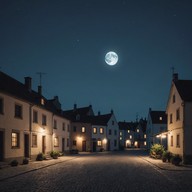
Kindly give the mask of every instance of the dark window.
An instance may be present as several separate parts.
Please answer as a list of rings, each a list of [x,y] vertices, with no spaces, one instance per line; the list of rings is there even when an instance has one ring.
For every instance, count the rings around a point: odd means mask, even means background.
[[[171,146],[173,146],[173,136],[171,136]]]
[[[180,120],[180,109],[177,109],[176,112],[176,120]]]
[[[117,140],[114,140],[114,147],[118,146],[117,145]]]
[[[70,126],[68,123],[67,128],[68,133],[69,132]]]
[[[112,121],[112,125],[114,125],[114,121]]]
[[[37,136],[38,135],[34,134],[32,136],[32,147],[37,147]]]
[[[4,112],[4,103],[2,98],[0,98],[0,114],[3,114]]]
[[[177,134],[176,139],[176,147],[180,147],[180,136],[181,135]]]
[[[63,131],[65,131],[65,126],[66,126],[64,122],[62,125]]]
[[[169,122],[170,124],[173,123],[172,114],[170,114],[170,121]]]
[[[46,115],[42,115],[42,125],[46,125],[47,124],[46,119]]]
[[[20,105],[15,104],[15,117],[18,118],[22,118],[22,106]]]
[[[73,140],[73,145],[76,146],[76,140]]]
[[[34,110],[33,113],[33,121],[34,123],[38,123],[38,112]]]
[[[115,129],[114,134],[117,135],[117,130],[116,131]]]
[[[76,126],[73,126],[73,132],[76,132]]]
[[[57,122],[58,121],[54,120],[54,129],[57,129]]]
[[[111,129],[109,129],[109,135],[113,134],[112,133]]]

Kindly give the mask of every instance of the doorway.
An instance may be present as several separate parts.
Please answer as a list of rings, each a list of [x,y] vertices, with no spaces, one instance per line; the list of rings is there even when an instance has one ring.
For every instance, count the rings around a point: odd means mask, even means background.
[[[46,143],[45,145],[46,141],[46,136],[42,136],[42,153],[45,154],[46,147]]]
[[[65,138],[62,138],[62,152],[66,151],[65,150]]]
[[[0,131],[0,161],[3,161],[4,157],[4,132],[2,131]]]
[[[97,142],[95,141],[93,141],[93,152],[96,152]]]
[[[108,140],[108,148],[107,148],[109,152],[111,149],[110,144],[110,140]]]
[[[30,158],[29,157],[29,134],[24,134],[24,157]]]
[[[82,141],[82,151],[86,151],[86,141]]]

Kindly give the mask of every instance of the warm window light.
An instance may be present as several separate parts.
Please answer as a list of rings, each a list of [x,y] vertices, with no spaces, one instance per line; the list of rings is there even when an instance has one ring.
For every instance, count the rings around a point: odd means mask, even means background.
[[[101,140],[98,140],[97,143],[98,146],[101,146],[102,145]]]
[[[162,117],[160,117],[159,120],[162,121]]]
[[[41,99],[41,105],[44,105],[45,103],[44,99],[42,97]]]
[[[122,137],[120,137],[120,140],[122,140]]]
[[[146,145],[146,140],[144,143],[145,147]]]
[[[120,136],[122,136],[122,132],[120,132]]]
[[[85,133],[85,129],[86,131],[85,127],[82,127],[82,133]]]
[[[165,138],[166,138],[166,135],[163,135],[160,137]]]
[[[103,139],[103,143],[106,144],[107,143],[107,139],[105,139],[107,138]]]
[[[144,134],[144,138],[146,138],[146,134]]]
[[[137,129],[138,134],[139,133],[139,129]]]
[[[128,130],[128,133],[130,133],[130,130]]]
[[[132,139],[132,135],[130,135],[130,139]]]
[[[77,137],[78,140],[82,140],[82,137],[80,136]]]
[[[129,144],[132,142],[130,140],[126,140],[126,143]]]

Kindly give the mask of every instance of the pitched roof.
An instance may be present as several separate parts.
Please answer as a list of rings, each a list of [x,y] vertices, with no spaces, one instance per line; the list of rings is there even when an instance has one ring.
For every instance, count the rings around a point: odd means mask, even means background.
[[[100,115],[96,116],[92,116],[90,119],[91,124],[94,125],[102,125],[107,126],[107,124],[110,119],[112,115],[111,113],[109,114]]]
[[[167,116],[165,112],[166,111],[150,111],[150,114],[152,121],[153,124],[167,124]]]
[[[174,81],[176,87],[180,95],[182,100],[187,102],[191,102],[192,100],[192,80],[176,80],[178,81]]]
[[[89,122],[89,120],[90,122],[89,117],[94,115],[93,112],[92,107],[90,104],[88,107],[84,107],[78,108],[74,107],[74,109],[70,110],[63,111],[63,115],[68,118],[72,121],[79,122]]]
[[[138,124],[138,122],[127,122],[123,121],[125,122],[120,122],[118,123],[120,131],[121,130],[130,130],[135,131],[136,128]]]

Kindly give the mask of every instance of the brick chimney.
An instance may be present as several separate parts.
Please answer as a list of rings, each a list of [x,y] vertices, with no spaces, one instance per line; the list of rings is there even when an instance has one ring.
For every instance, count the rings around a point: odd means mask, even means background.
[[[178,81],[178,73],[174,73],[173,76],[173,80],[174,82]]]
[[[32,85],[32,78],[30,77],[25,77],[25,87],[30,91],[31,91]]]
[[[42,86],[39,85],[38,88],[38,94],[41,95],[42,95]]]

